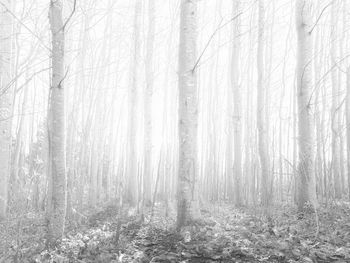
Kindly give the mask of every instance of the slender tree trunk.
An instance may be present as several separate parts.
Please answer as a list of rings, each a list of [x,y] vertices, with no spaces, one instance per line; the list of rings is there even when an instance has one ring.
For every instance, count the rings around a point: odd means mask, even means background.
[[[323,166],[323,181],[324,195],[326,199],[326,205],[328,202],[329,194],[329,190],[327,189],[331,188],[330,181],[328,177],[328,166],[327,168],[328,161],[326,157],[327,155],[327,151],[326,140],[323,140],[322,143]],[[321,123],[325,123],[326,121],[326,107],[327,105],[326,86],[324,82],[322,85],[322,109],[323,107],[321,118]],[[322,126],[321,133],[321,138],[325,138],[328,135],[325,129],[326,128]]]
[[[12,48],[12,40],[13,28],[12,17],[8,10],[11,10],[11,0],[7,0],[2,2],[4,6],[0,6],[0,25],[1,29],[0,50],[1,59],[0,62],[0,83],[1,87],[0,106],[1,110],[0,115],[0,189],[0,218],[6,216],[8,201],[8,191],[9,177],[11,170],[11,132],[13,108],[13,88],[9,84],[11,80]]]
[[[312,70],[312,35],[310,31],[312,26],[311,15],[311,0],[296,0],[296,25],[298,40],[297,73],[297,90],[298,106],[299,128],[299,150],[298,195],[297,202],[299,211],[303,210],[304,206],[308,201],[316,207],[317,205],[316,188],[314,168],[315,150],[315,140],[312,110]]]
[[[23,154],[22,149],[23,151],[23,139],[24,121],[25,117],[26,103],[28,100],[28,87],[26,87],[23,96],[21,109],[19,109],[22,113],[19,120],[16,135],[16,140],[14,149],[12,151],[12,164],[10,178],[10,188],[8,196],[9,196],[8,201],[11,203],[21,199],[21,186],[20,181],[21,162],[21,158]],[[11,211],[11,207],[9,204],[9,208]]]
[[[138,178],[137,171],[136,144],[136,132],[137,126],[136,105],[136,101],[138,82],[138,73],[140,54],[140,17],[142,6],[142,0],[136,0],[135,4],[134,23],[134,28],[133,39],[134,43],[133,50],[134,54],[133,56],[133,60],[131,64],[131,84],[128,96],[128,126],[127,130],[128,142],[128,151],[127,180],[126,199],[132,206],[136,205],[138,199],[137,178]]]
[[[341,111],[342,111],[339,115],[339,124],[341,125],[340,130],[340,156],[341,174],[341,178],[342,194],[346,195],[346,138],[346,133],[344,132],[346,127],[346,112],[345,114],[346,109],[342,102],[341,107]],[[340,56],[341,60],[344,56],[344,48],[346,48],[348,33],[346,29],[348,21],[347,22],[348,10],[347,12],[348,5],[348,1],[343,1],[341,8],[342,8],[342,26],[343,30],[342,37],[341,41],[339,41]],[[343,83],[347,81],[347,73],[345,74],[340,70],[338,70],[341,81],[340,83]],[[346,100],[346,96],[344,96],[344,100]],[[341,86],[338,88],[341,89]],[[346,87],[345,90],[346,93]]]
[[[298,123],[298,112],[297,108],[298,92],[297,88],[295,88],[291,99],[293,118],[293,139],[294,137],[293,144],[293,148],[292,146],[293,152],[293,176],[292,181],[293,179],[292,186],[292,198],[295,203],[297,203],[297,193],[298,171],[297,167],[298,165],[298,150],[299,152],[298,143],[298,133],[297,129]],[[297,78],[297,73],[295,76],[295,82]]]
[[[227,180],[227,192],[228,198],[230,201],[234,201],[234,186],[233,182],[234,180],[233,157],[233,143],[234,119],[232,106],[234,99],[233,94],[233,90],[231,86],[228,86],[227,91],[227,109],[226,107],[227,113],[227,128],[226,143],[225,166],[226,164],[225,172]],[[233,74],[235,74],[234,71]]]
[[[144,130],[145,134],[144,145],[144,151],[143,192],[143,201],[144,205],[150,205],[152,196],[151,188],[152,184],[152,107],[151,109],[152,101],[154,72],[153,71],[153,55],[154,45],[155,23],[155,5],[154,1],[149,1],[148,32],[147,42],[146,69],[146,87],[144,97]]]
[[[287,159],[289,156],[289,150],[290,140],[288,139],[285,143],[284,137],[285,139],[285,135],[283,132],[284,123],[283,114],[283,108],[286,103],[286,88],[287,84],[286,83],[286,67],[288,62],[287,56],[288,56],[290,41],[291,43],[291,36],[293,32],[293,26],[292,22],[294,18],[293,12],[290,16],[290,23],[287,36],[285,42],[285,47],[284,60],[282,74],[282,83],[280,99],[279,112],[279,185],[280,199],[282,203],[284,200],[284,193],[285,185],[288,184],[288,178],[290,166],[287,166],[284,170],[284,153]],[[288,126],[287,137],[290,138],[290,130]],[[284,147],[285,144],[285,149]]]
[[[234,185],[235,205],[239,206],[242,205],[241,191],[242,165],[242,130],[241,97],[241,91],[239,83],[239,63],[240,41],[240,19],[238,16],[233,23],[233,36],[232,65],[232,75],[231,79],[232,83],[234,106],[233,116],[234,128],[234,179],[235,184]],[[233,17],[237,16],[240,11],[240,0],[233,0]]]
[[[89,196],[89,205],[96,208],[98,196],[98,175],[97,177],[98,171],[98,158],[99,154],[96,139],[94,139],[90,150],[90,158],[89,162],[90,170],[90,175]]]
[[[348,188],[349,200],[350,198],[350,67],[348,67],[347,70],[347,80],[346,99],[346,124],[347,144],[347,165],[348,183]]]
[[[267,188],[268,194],[267,196],[269,204],[273,199],[273,187],[275,176],[275,155],[273,151],[270,159],[270,153],[269,149],[273,148],[272,142],[275,140],[274,135],[274,130],[270,128],[270,115],[271,88],[272,78],[273,72],[272,74],[274,43],[274,37],[275,15],[275,0],[269,0],[268,3],[272,6],[271,13],[266,12],[268,17],[271,19],[270,25],[264,32],[266,31],[266,38],[269,41],[265,41],[265,61],[263,58],[264,64],[264,72],[267,72],[264,76],[264,89],[266,94],[264,99],[265,121],[265,127],[267,136],[265,137],[266,141],[267,149],[267,153],[269,157],[269,164],[270,170],[268,171],[267,184]],[[265,14],[265,10],[263,13]]]
[[[339,198],[341,197],[341,192],[340,169],[340,140],[339,131],[340,133],[338,116],[339,114],[339,82],[336,69],[333,69],[331,73],[332,87],[332,97],[331,118],[332,140],[332,171],[334,186],[334,197]],[[335,43],[336,35],[337,14],[336,13],[336,2],[333,2],[332,6],[331,17],[331,34],[330,38],[331,54],[331,58],[332,66],[336,64],[337,51]]]
[[[317,193],[323,193],[323,184],[322,177],[323,179],[322,162],[322,140],[325,140],[322,136],[322,130],[323,128],[321,120],[321,105],[320,94],[321,88],[320,90],[320,85],[315,85],[314,90],[315,88],[315,113],[316,135],[316,161],[315,165],[316,187]],[[316,84],[320,78],[321,72],[320,64],[322,66],[322,57],[320,54],[323,49],[320,46],[320,32],[319,28],[316,28],[314,46],[314,78]],[[316,9],[318,14],[320,11],[320,2],[319,2]]]
[[[87,97],[86,86],[86,75],[85,70],[88,47],[89,31],[89,21],[90,19],[87,12],[85,12],[86,7],[83,4],[81,7],[84,11],[84,15],[82,16],[79,40],[79,45],[78,47],[81,51],[77,60],[77,66],[80,70],[82,74],[76,75],[76,84],[75,89],[79,89],[79,95],[78,100],[80,103],[77,108],[79,111],[77,114],[78,118],[81,118],[84,126],[86,117],[84,106],[86,103]],[[84,200],[83,196],[86,185],[88,173],[87,174],[88,169],[86,161],[88,155],[89,155],[87,142],[80,145],[79,150],[79,160],[77,164],[78,169],[77,182],[80,186],[77,190],[77,206],[80,207],[84,204]],[[82,134],[84,141],[87,141],[87,131],[86,133],[82,127]]]
[[[185,225],[189,224],[192,219],[196,218],[199,214],[198,200],[196,187],[197,167],[197,138],[198,116],[197,90],[196,71],[194,67],[196,62],[197,22],[197,5],[196,1],[190,0],[181,0],[180,44],[179,49],[179,159],[178,182],[178,198],[177,221],[177,227],[180,228]]]
[[[265,110],[266,105],[264,105],[266,92],[264,86],[264,56],[263,52],[264,30],[264,17],[265,13],[264,6],[264,0],[259,0],[258,39],[257,65],[258,73],[258,80],[257,103],[257,117],[258,139],[258,145],[260,162],[261,170],[261,204],[264,206],[268,206],[270,203],[269,190],[270,167],[270,163],[267,140],[268,135],[267,132],[265,114]]]
[[[246,112],[246,127],[245,125],[246,132],[245,141],[246,145],[245,149],[246,170],[245,175],[249,181],[248,189],[249,193],[248,204],[256,205],[256,181],[254,165],[255,161],[255,154],[253,153],[253,149],[252,145],[254,144],[254,139],[252,140],[250,138],[256,138],[255,132],[250,128],[254,126],[253,124],[253,119],[254,114],[248,110]],[[252,79],[253,74],[255,69],[252,65],[255,58],[253,55],[255,47],[254,48],[253,32],[254,31],[250,30],[249,35],[249,53],[248,60],[249,64],[248,71],[248,79]],[[252,108],[253,101],[252,96],[246,96],[246,108]],[[250,28],[252,28],[252,25],[255,24],[255,10],[252,9],[250,16]],[[247,82],[246,90],[248,94],[252,93],[253,88],[252,87],[252,83]]]
[[[227,183],[227,191],[228,199],[233,202],[234,200],[234,182],[233,184],[235,173],[234,175],[233,156],[233,141],[234,137],[233,135],[234,127],[233,104],[234,101],[233,90],[232,86],[227,85],[227,109],[226,107],[227,114],[227,121],[226,126],[227,132],[226,137],[226,141],[225,166],[226,164],[225,171]],[[230,72],[230,77],[233,78],[232,74],[236,74],[236,72],[233,72],[233,68]],[[231,62],[233,67],[233,62],[232,60],[232,62]],[[233,58],[230,58],[231,61]]]
[[[59,241],[63,234],[65,221],[66,207],[66,170],[65,147],[65,105],[64,87],[63,83],[65,74],[64,73],[64,31],[62,15],[63,4],[61,0],[51,0],[50,5],[50,14],[49,14],[52,36],[52,81],[50,89],[49,129],[49,140],[50,168],[49,172],[50,178],[50,184],[48,196],[47,210],[48,232],[48,243],[51,245]]]

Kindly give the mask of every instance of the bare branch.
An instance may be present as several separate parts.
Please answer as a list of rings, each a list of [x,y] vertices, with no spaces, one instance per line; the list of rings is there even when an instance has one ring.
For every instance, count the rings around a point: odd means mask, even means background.
[[[7,8],[7,6],[0,1],[0,5],[4,7],[7,13],[8,12],[13,17],[26,29],[41,42],[41,43],[47,50],[51,51],[52,50],[48,47],[46,45],[38,35],[34,32],[19,19],[12,11]]]
[[[309,32],[309,34],[312,34],[313,31],[317,25],[323,14],[327,8],[333,4],[334,0],[333,0],[323,8],[314,25]]]
[[[74,0],[73,9],[71,13],[65,22],[63,26],[63,30],[65,30],[66,27],[69,22],[73,16],[76,10],[76,6],[77,0]]]

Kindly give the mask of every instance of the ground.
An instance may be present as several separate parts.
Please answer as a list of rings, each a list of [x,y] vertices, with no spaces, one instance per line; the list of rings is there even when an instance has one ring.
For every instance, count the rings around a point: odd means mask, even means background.
[[[226,204],[207,205],[201,212],[203,220],[196,222],[191,226],[178,231],[174,227],[175,210],[170,208],[165,215],[166,210],[160,203],[155,207],[154,212],[148,211],[143,218],[136,215],[135,211],[125,208],[120,212],[116,206],[109,206],[97,212],[90,212],[89,216],[79,222],[69,222],[67,226],[67,233],[61,245],[51,251],[45,250],[44,241],[44,230],[45,222],[43,218],[29,214],[24,217],[3,221],[0,226],[0,262],[55,262],[59,263],[68,262],[150,262],[154,263],[163,262],[203,263],[212,262],[350,262],[350,204],[345,202],[319,208],[318,215],[319,221],[314,213],[299,215],[293,206],[279,206],[266,211],[259,208],[244,208],[238,209]]]

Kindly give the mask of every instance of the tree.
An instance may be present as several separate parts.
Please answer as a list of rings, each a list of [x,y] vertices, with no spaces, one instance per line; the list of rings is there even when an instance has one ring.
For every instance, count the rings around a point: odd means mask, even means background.
[[[348,178],[348,186],[349,200],[350,198],[350,67],[348,67],[347,70],[347,80],[346,99],[346,126],[347,144],[347,155],[348,161],[347,159]]]
[[[239,59],[240,41],[239,37],[240,33],[240,16],[239,18],[240,0],[233,0],[233,17],[237,17],[233,23],[233,38],[232,62],[232,70],[231,83],[233,91],[234,109],[233,115],[234,129],[234,179],[234,186],[235,204],[239,206],[242,204],[241,195],[241,188],[242,166],[242,129],[241,102],[241,92],[239,82]]]
[[[136,99],[138,83],[138,73],[140,54],[140,15],[142,7],[142,0],[136,0],[135,4],[133,38],[134,43],[133,50],[134,53],[133,58],[131,65],[131,84],[128,95],[128,126],[127,131],[128,152],[127,181],[127,199],[131,205],[135,205],[138,199],[137,194],[137,169],[136,146],[136,131],[137,127],[136,104]]]
[[[143,200],[145,204],[149,204],[151,201],[152,169],[152,110],[151,106],[152,104],[153,84],[154,80],[153,63],[153,57],[155,26],[155,6],[154,1],[150,0],[149,3],[149,15],[147,43],[146,68],[146,88],[144,94],[144,131],[145,135],[144,144],[144,176],[143,181]]]
[[[312,26],[311,15],[311,0],[296,0],[296,25],[298,44],[297,67],[297,102],[298,106],[299,150],[298,183],[298,196],[297,200],[298,210],[301,211],[304,209],[304,205],[309,202],[316,207],[317,205],[316,189],[314,161],[315,157],[315,140],[313,120],[312,99],[312,34],[311,30]]]
[[[51,57],[52,71],[51,84],[49,102],[49,146],[49,182],[47,206],[47,211],[48,243],[51,245],[60,240],[64,232],[66,209],[66,187],[67,183],[66,172],[65,133],[65,107],[64,84],[65,73],[64,70],[64,55],[65,43],[64,26],[62,18],[63,3],[62,0],[51,0],[50,5],[49,15],[52,37],[52,59]]]
[[[264,86],[264,71],[263,67],[264,63],[263,44],[264,36],[264,19],[265,13],[264,4],[264,0],[259,0],[259,8],[258,31],[258,41],[257,64],[258,75],[257,106],[257,117],[258,139],[258,145],[260,162],[261,170],[261,204],[264,206],[268,206],[270,202],[270,198],[268,188],[269,188],[270,168],[270,163],[267,140],[268,135],[265,116],[264,103],[266,100],[266,94]]]
[[[12,142],[11,132],[13,109],[13,89],[10,84],[11,80],[12,46],[13,25],[12,18],[10,13],[12,0],[5,0],[0,7],[0,25],[1,29],[0,52],[1,59],[0,60],[0,79],[1,83],[0,98],[0,169],[0,218],[6,216],[8,201],[8,191],[9,177],[11,169],[11,140]]]
[[[332,91],[331,121],[332,139],[332,171],[334,186],[334,193],[335,197],[340,198],[342,193],[341,189],[340,170],[340,139],[339,114],[339,81],[336,69],[333,69],[331,73]],[[335,39],[336,39],[337,16],[336,11],[337,11],[335,1],[332,3],[331,18],[331,28],[330,45],[331,47],[330,52],[332,65],[335,65],[336,63],[337,52]]]
[[[196,63],[197,19],[197,5],[196,1],[190,0],[181,0],[180,30],[179,61],[179,150],[178,187],[177,222],[177,227],[180,228],[187,224],[198,216],[199,212],[197,191],[196,186],[197,168],[197,138],[198,116],[197,88],[196,73]]]

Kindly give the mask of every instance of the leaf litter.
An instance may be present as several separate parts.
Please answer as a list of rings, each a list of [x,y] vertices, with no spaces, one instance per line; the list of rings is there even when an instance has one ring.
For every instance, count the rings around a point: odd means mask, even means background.
[[[308,214],[300,216],[293,207],[282,207],[270,208],[268,215],[258,208],[244,208],[236,209],[229,205],[208,205],[201,212],[203,220],[179,231],[175,230],[175,212],[165,215],[163,205],[157,204],[155,213],[147,212],[142,218],[134,213],[128,214],[126,209],[120,212],[117,207],[110,206],[100,211],[92,213],[84,223],[69,227],[75,224],[69,224],[66,236],[57,248],[49,251],[45,249],[44,240],[44,229],[43,218],[39,216],[21,219],[20,231],[15,220],[2,222],[0,226],[0,233],[4,239],[0,242],[0,262],[55,262],[59,263],[80,262],[109,262],[113,263],[130,262],[140,263],[147,262],[157,263],[168,262],[194,263],[221,262],[284,262],[288,263],[297,262],[318,262],[322,263],[335,262],[339,263],[350,262],[350,207],[348,203],[342,203],[327,208],[319,208],[320,223],[317,237],[315,233],[317,228],[314,215]]]

